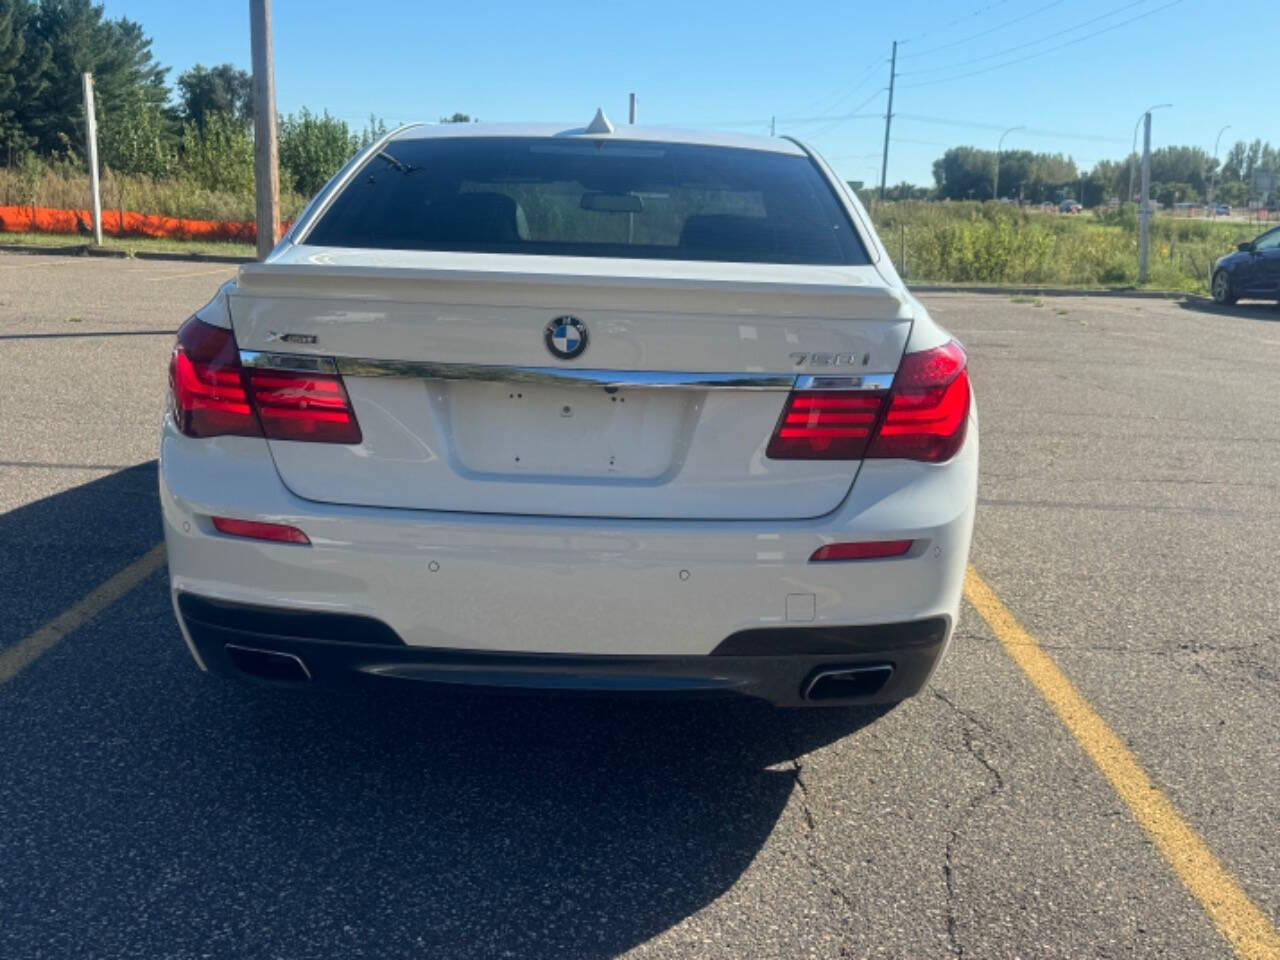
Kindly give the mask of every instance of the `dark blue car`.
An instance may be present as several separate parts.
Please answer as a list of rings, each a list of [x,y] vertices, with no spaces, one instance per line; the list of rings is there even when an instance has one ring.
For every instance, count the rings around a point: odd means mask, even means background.
[[[1214,300],[1221,304],[1231,304],[1242,298],[1267,299],[1280,299],[1280,226],[1263,234],[1252,241],[1239,244],[1236,251],[1220,258],[1214,264],[1211,281],[1211,289]]]

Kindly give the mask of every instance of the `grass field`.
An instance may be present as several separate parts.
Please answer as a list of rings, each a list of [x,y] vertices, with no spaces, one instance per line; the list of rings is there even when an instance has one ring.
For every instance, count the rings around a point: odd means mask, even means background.
[[[1063,215],[974,202],[898,202],[872,205],[871,212],[877,228],[899,271],[910,281],[1113,288],[1137,286],[1138,226],[1134,209]],[[1212,262],[1240,242],[1259,234],[1265,227],[1238,221],[1208,221],[1158,216],[1152,222],[1148,288],[1206,294]],[[103,202],[108,208],[193,218],[245,220],[253,217],[253,196],[205,191],[184,182],[104,177]],[[83,207],[88,193],[87,176],[45,172],[38,182],[24,183],[19,175],[0,168],[0,201],[63,208]],[[131,252],[207,253],[252,256],[253,248],[245,244],[186,241],[108,238],[106,246]],[[85,238],[34,234],[0,234],[0,244],[83,247]],[[282,195],[282,217],[295,217],[306,200],[294,194]]]
[[[130,255],[138,253],[162,253],[178,255],[255,256],[257,250],[253,245],[225,242],[192,241],[145,238],[120,238],[105,236],[103,245],[105,249],[121,251]],[[36,246],[54,249],[64,248],[70,251],[78,251],[90,244],[89,238],[54,234],[32,233],[12,233],[0,232],[0,250],[5,246]]]
[[[147,177],[117,175],[108,171],[101,180],[101,199],[103,208],[109,210],[120,209],[176,217],[236,221],[252,220],[256,214],[253,193],[209,190],[184,180],[153,180]],[[40,172],[38,178],[28,179],[21,170],[0,168],[0,205],[35,205],[59,209],[85,209],[89,201],[88,175],[47,170]],[[297,216],[307,199],[282,187],[281,194],[281,217],[286,220]]]
[[[1087,287],[1126,287],[1138,285],[1138,220],[1133,210],[1064,215],[979,203],[900,202],[877,205],[872,209],[873,220],[896,266],[908,280],[919,282],[977,283]],[[1207,293],[1211,263],[1239,243],[1260,233],[1266,227],[1237,221],[1209,221],[1156,216],[1151,224],[1149,258],[1149,289]]]

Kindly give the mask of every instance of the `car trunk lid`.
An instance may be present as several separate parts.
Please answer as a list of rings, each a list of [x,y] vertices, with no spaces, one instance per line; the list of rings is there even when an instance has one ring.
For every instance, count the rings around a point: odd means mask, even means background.
[[[237,342],[249,362],[288,363],[288,357],[331,358],[342,375],[363,435],[360,445],[271,440],[271,451],[284,484],[304,499],[353,505],[533,515],[679,519],[802,518],[826,514],[841,502],[855,479],[856,461],[771,460],[764,453],[797,374],[891,378],[901,357],[911,322],[907,302],[870,267],[710,263],[332,249],[298,246],[269,263],[245,266],[228,301]],[[572,360],[555,356],[546,331],[570,316],[586,334],[586,349]]]

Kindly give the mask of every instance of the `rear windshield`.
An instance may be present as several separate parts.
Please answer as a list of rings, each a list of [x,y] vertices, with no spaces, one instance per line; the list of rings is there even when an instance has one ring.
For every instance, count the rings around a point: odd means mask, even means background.
[[[753,150],[680,144],[549,138],[469,138],[412,139],[392,142],[365,163],[310,232],[306,243],[342,247],[805,264],[867,264],[867,255],[832,187],[808,157]]]

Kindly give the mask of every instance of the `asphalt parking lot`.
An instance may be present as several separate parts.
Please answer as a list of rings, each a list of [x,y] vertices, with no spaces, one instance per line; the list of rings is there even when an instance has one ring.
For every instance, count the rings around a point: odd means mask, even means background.
[[[921,299],[968,347],[982,421],[983,465],[971,587],[951,653],[924,694],[891,710],[782,712],[751,703],[606,702],[391,694],[381,698],[267,692],[199,675],[172,621],[162,560],[136,565],[160,540],[154,457],[172,332],[235,268],[211,264],[0,254],[0,763],[0,957],[851,957],[1280,957],[1280,309],[1146,299],[930,294]]]

